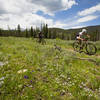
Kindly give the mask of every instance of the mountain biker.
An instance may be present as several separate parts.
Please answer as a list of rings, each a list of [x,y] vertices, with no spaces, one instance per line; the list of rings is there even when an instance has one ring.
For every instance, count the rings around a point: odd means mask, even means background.
[[[43,33],[41,31],[38,33],[39,39],[40,44],[43,38]]]
[[[82,48],[83,40],[84,42],[85,38],[89,38],[91,37],[87,34],[87,30],[86,29],[82,29],[82,32],[79,32],[79,33],[76,38],[79,42],[81,46],[80,49]]]

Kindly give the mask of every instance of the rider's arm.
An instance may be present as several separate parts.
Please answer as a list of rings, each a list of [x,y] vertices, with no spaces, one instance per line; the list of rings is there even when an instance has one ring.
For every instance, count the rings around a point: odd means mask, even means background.
[[[90,35],[87,34],[87,37],[90,38]]]
[[[85,39],[82,39],[80,35],[79,35],[78,39],[83,41]]]

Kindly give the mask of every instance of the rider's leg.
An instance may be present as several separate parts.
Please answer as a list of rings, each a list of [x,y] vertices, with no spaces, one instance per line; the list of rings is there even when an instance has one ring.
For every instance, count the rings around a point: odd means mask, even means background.
[[[82,45],[82,41],[79,37],[77,40],[78,40],[80,47]]]
[[[83,48],[83,41],[80,37],[79,41],[80,47],[80,52]]]
[[[80,50],[79,50],[81,54],[83,47],[83,42],[81,38],[79,37],[77,37],[78,43],[79,41]]]
[[[40,37],[38,42],[40,43]]]

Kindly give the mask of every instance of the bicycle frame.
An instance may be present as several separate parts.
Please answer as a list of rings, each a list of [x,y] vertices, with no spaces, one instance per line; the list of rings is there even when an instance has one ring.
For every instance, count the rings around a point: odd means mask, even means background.
[[[79,43],[79,44],[82,48],[80,49],[83,49],[88,43],[88,38],[87,38],[83,40],[81,40],[81,44]],[[79,42],[79,40],[77,41]]]

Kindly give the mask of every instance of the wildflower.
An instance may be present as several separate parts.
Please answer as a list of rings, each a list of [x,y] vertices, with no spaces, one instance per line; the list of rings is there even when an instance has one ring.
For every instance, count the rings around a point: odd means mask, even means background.
[[[85,91],[88,92],[91,90],[88,88],[84,88]]]
[[[51,97],[54,95],[50,94]]]
[[[76,83],[72,83],[73,87],[75,84]]]
[[[68,77],[68,80],[70,80],[70,77]]]
[[[27,86],[32,88],[34,86],[31,85]]]
[[[31,79],[30,83],[33,83]]]
[[[61,85],[67,85],[67,82],[65,82]]]
[[[19,74],[22,73],[26,72],[27,70],[28,69],[23,69],[18,71]]]
[[[67,93],[71,96],[73,95],[71,93]]]
[[[4,81],[1,81],[0,84],[0,88],[4,83]]]
[[[4,80],[5,78],[6,77],[2,77],[1,79],[0,77],[0,81]]]
[[[91,95],[93,94],[89,94],[89,97],[93,96]]]
[[[60,76],[60,77],[64,78],[65,77],[62,73]]]
[[[81,84],[79,87],[82,88]]]
[[[0,66],[6,65],[2,62],[0,62]]]
[[[29,77],[25,75],[24,77],[25,79],[29,79]]]

